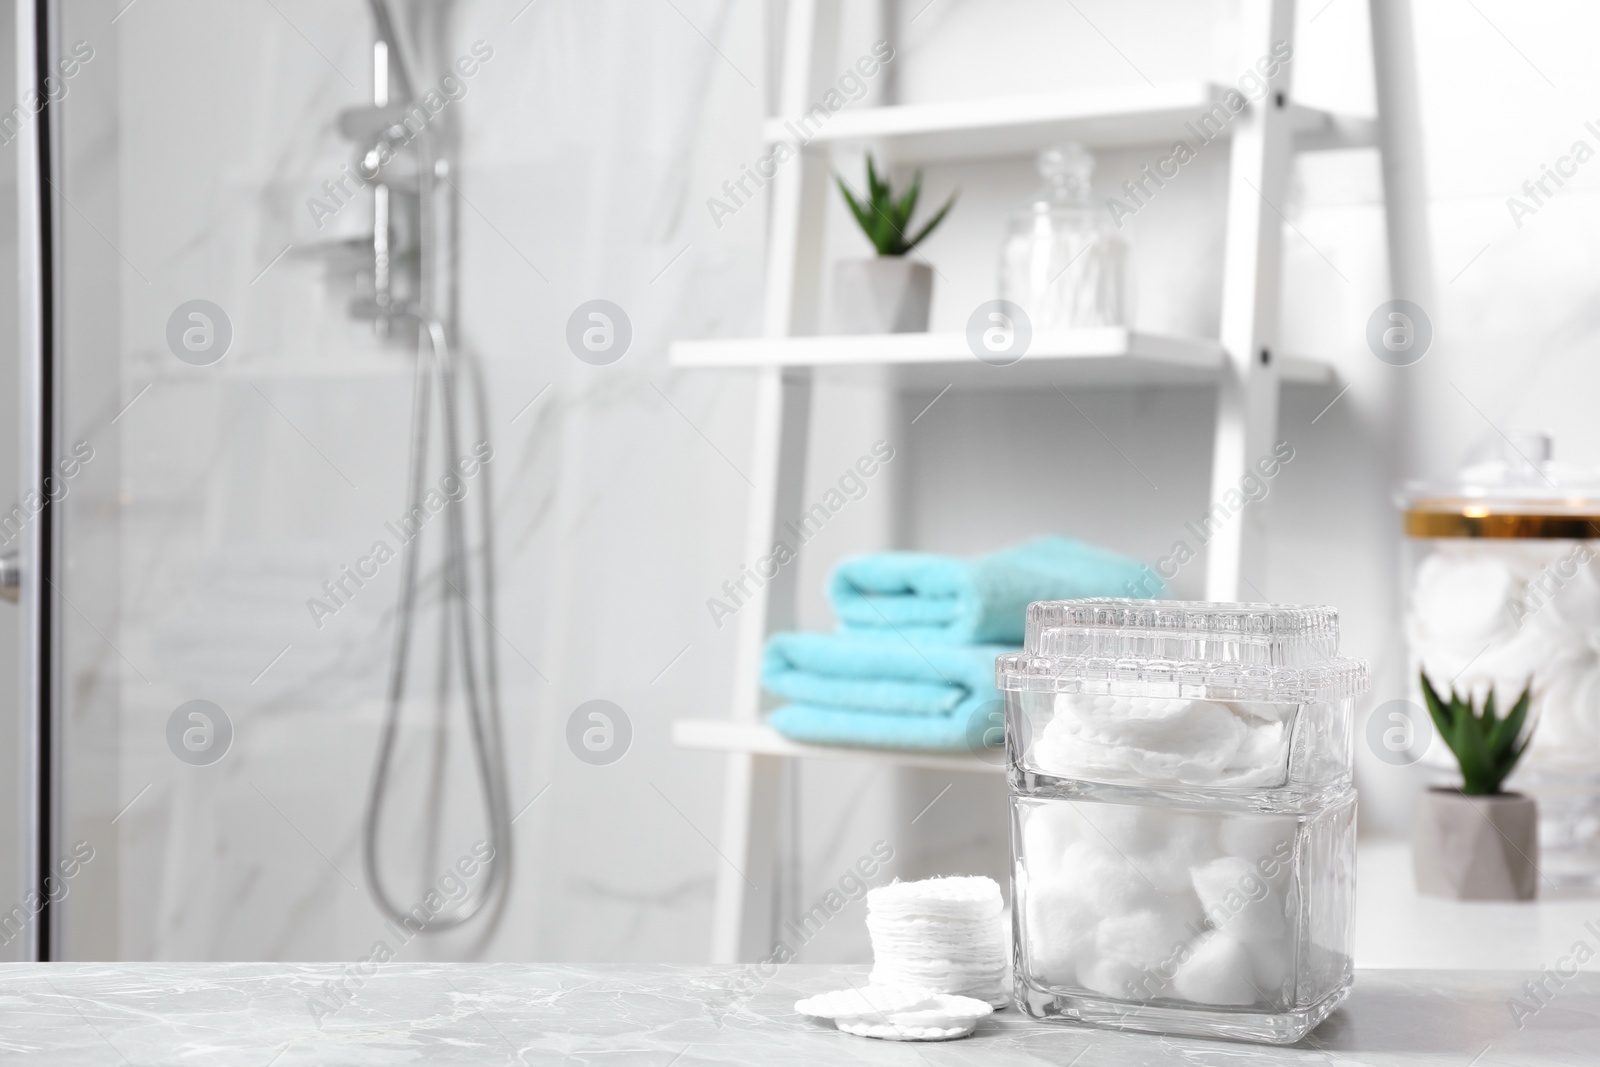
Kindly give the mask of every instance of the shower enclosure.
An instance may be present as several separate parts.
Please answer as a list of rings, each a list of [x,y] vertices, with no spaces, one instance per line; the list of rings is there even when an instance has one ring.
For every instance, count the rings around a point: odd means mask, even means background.
[[[504,916],[514,869],[501,697],[493,524],[498,453],[481,359],[459,339],[456,146],[461,103],[494,60],[489,41],[455,41],[452,4],[312,4],[60,3],[7,4],[15,106],[0,121],[7,160],[5,313],[20,335],[17,458],[4,465],[17,506],[1,519],[17,607],[0,622],[18,687],[4,748],[16,754],[17,786],[0,845],[9,911],[0,916],[0,937],[10,958],[357,958],[385,935],[417,954],[483,955]]]

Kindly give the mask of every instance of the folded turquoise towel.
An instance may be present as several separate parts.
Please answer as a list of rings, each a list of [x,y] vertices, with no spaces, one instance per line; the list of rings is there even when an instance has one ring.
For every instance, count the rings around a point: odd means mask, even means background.
[[[1120,555],[1064,537],[1045,537],[970,560],[913,552],[885,552],[848,559],[835,568],[827,591],[842,633],[871,631],[897,633],[915,642],[1019,643],[1024,637],[1026,607],[1032,601],[1106,596],[1153,595],[1146,566]]]
[[[965,746],[968,724],[986,705],[1000,698],[994,686],[994,657],[1014,649],[1002,646],[914,644],[895,634],[778,633],[769,638],[764,657],[761,682],[767,691],[792,703],[773,712],[768,722],[783,735],[806,742],[901,748],[957,750]]]

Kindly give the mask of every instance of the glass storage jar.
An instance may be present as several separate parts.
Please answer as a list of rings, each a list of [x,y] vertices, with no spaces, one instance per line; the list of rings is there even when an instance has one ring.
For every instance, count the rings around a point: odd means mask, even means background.
[[[1491,460],[1464,469],[1452,483],[1405,485],[1399,496],[1405,535],[1402,578],[1411,701],[1423,707],[1419,675],[1424,671],[1440,693],[1452,686],[1481,700],[1493,686],[1504,708],[1532,681],[1530,719],[1535,723],[1528,748],[1507,787],[1538,799],[1541,880],[1557,885],[1600,886],[1600,562],[1600,475],[1553,461],[1553,439],[1542,432],[1510,431]],[[1459,784],[1459,772],[1446,746],[1435,737],[1420,755],[1436,784]]]
[[[1030,604],[1024,650],[997,659],[997,684],[1005,695],[1012,826],[1015,996],[1030,1016],[1127,1029],[1285,1043],[1300,1039],[1344,1000],[1351,983],[1355,813],[1350,733],[1354,698],[1368,687],[1365,663],[1338,655],[1338,615],[1333,608],[1111,599]]]
[[[1030,206],[1011,217],[1000,253],[999,295],[1025,310],[1033,330],[1127,325],[1124,273],[1125,247],[1107,213],[1090,205],[1090,183],[1096,160],[1079,144],[1069,143],[1041,150],[1036,162],[1043,183]]]

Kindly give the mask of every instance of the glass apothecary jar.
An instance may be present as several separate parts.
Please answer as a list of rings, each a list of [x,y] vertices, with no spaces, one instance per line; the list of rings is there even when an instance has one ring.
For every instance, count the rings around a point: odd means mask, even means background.
[[[1507,787],[1539,800],[1541,879],[1557,885],[1600,886],[1600,561],[1600,474],[1554,461],[1552,437],[1541,432],[1513,431],[1498,443],[1497,456],[1464,469],[1453,482],[1407,484],[1399,494],[1405,537],[1402,580],[1411,700],[1421,708],[1420,672],[1442,692],[1451,686],[1482,699],[1492,686],[1507,705],[1532,681],[1530,745]],[[1459,775],[1445,745],[1436,738],[1419,754],[1436,784],[1459,784]],[[1414,749],[1407,744],[1396,759],[1404,761]]]
[[[1041,150],[1036,160],[1042,183],[1030,206],[1011,217],[1001,251],[999,277],[1000,296],[1025,310],[1033,330],[1126,325],[1125,248],[1107,212],[1090,204],[1090,183],[1095,163],[1094,157],[1075,142]]]
[[[997,659],[997,685],[1005,693],[1012,823],[1015,992],[1019,1006],[1031,1016],[1127,1029],[1285,1043],[1300,1039],[1344,1000],[1351,982],[1355,812],[1350,737],[1353,699],[1368,687],[1365,664],[1338,655],[1338,616],[1332,608],[1103,599],[1030,604],[1024,651]]]

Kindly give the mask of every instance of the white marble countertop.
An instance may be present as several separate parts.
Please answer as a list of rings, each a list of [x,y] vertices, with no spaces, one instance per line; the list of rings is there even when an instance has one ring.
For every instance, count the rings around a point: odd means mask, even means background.
[[[72,1065],[216,1064],[281,1067],[309,1064],[617,1064],[686,1067],[690,1065],[994,1064],[1090,1067],[1145,1065],[1388,1064],[1490,1067],[1594,1064],[1600,1042],[1600,974],[1579,974],[1568,981],[1519,1029],[1507,1005],[1530,976],[1501,972],[1360,971],[1350,1000],[1302,1044],[1288,1049],[1044,1025],[1008,1009],[986,1019],[969,1039],[916,1046],[851,1037],[793,1012],[797,997],[865,981],[865,967],[789,966],[765,983],[750,968],[658,965],[432,964],[378,963],[365,975],[352,964],[0,964],[0,1062]]]

